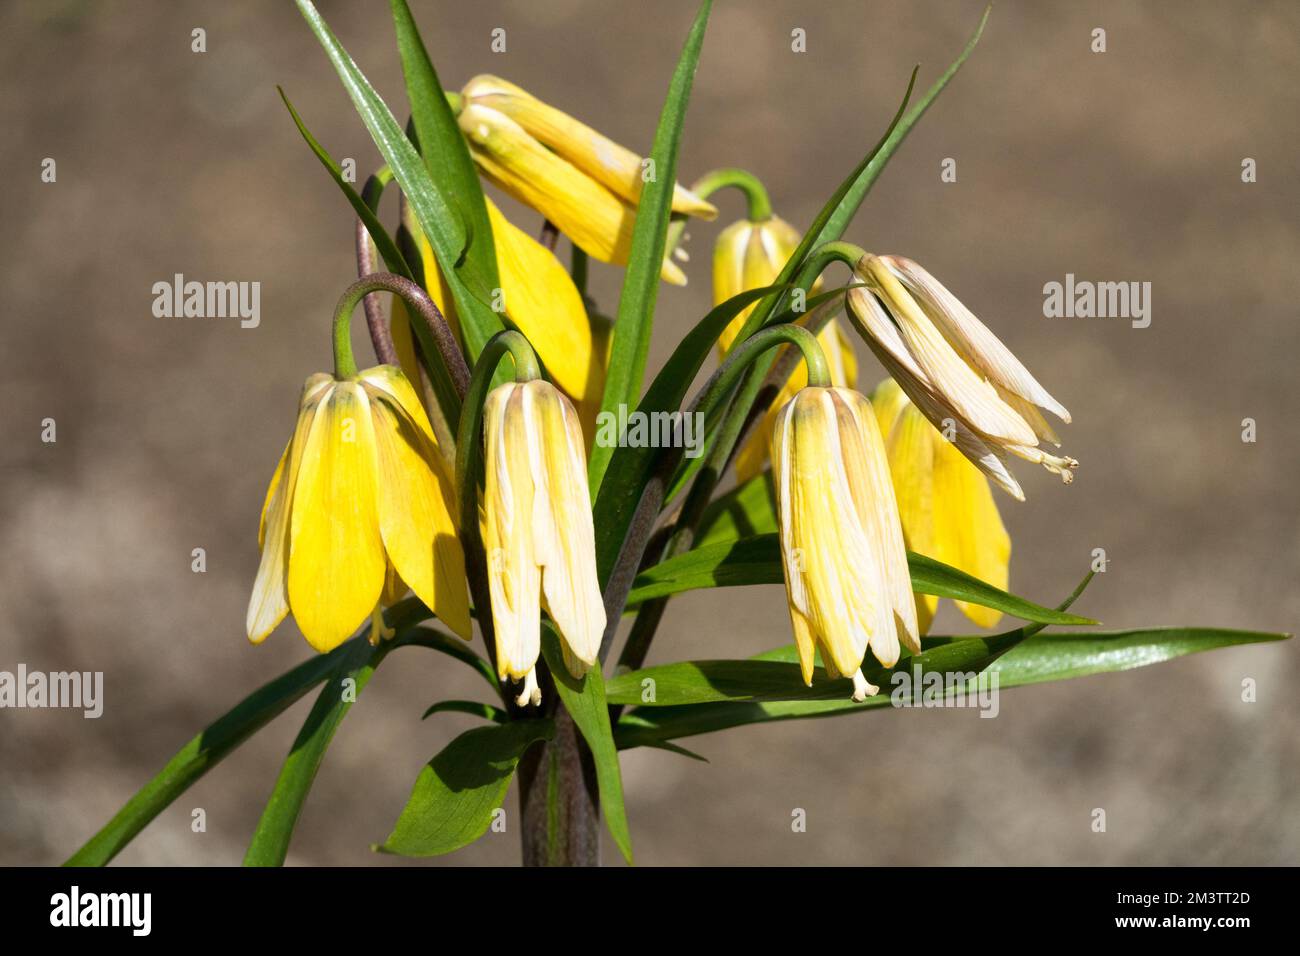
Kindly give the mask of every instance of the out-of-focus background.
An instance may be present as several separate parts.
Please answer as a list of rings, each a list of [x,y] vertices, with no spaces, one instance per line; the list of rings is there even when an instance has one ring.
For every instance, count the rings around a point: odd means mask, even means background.
[[[289,622],[260,649],[247,645],[241,628],[257,560],[257,515],[306,375],[329,367],[330,309],[354,273],[351,211],[298,136],[274,89],[280,83],[334,156],[356,158],[362,179],[380,160],[321,50],[290,3],[11,0],[0,9],[0,166],[4,175],[0,540],[0,669],[104,671],[103,718],[50,710],[0,710],[0,863],[58,863],[81,845],[186,739],[250,690],[310,654]],[[1293,631],[1300,611],[1296,354],[1300,353],[1300,136],[1300,10],[1294,3],[1142,2],[1119,5],[1002,0],[976,52],[878,180],[847,239],[920,260],[979,314],[1074,413],[1064,450],[1083,462],[1073,487],[1021,463],[1028,502],[998,501],[1014,541],[1012,590],[1051,605],[1068,593],[1100,546],[1111,561],[1078,608],[1112,626],[1188,623]],[[1300,859],[1300,702],[1293,644],[1211,653],[1137,671],[1007,691],[994,721],[968,710],[902,711],[753,727],[688,741],[710,764],[647,749],[623,755],[636,852],[641,863],[1282,864]],[[744,165],[768,182],[778,213],[802,227],[887,124],[915,62],[926,88],[961,48],[982,12],[981,2],[718,2],[685,127],[682,180],[722,165]],[[636,150],[646,150],[694,3],[658,3],[413,2],[426,42],[449,89],[484,71],[508,77]],[[422,764],[473,719],[419,714],[435,699],[477,696],[477,678],[442,656],[409,651],[379,672],[341,729],[306,808],[289,860],[293,864],[402,863],[367,850],[387,835]],[[179,799],[119,859],[136,864],[236,864],[310,701],[302,701]],[[683,595],[672,603],[651,659],[745,656],[790,640],[782,590],[774,587]],[[151,286],[179,272],[188,279],[262,282],[261,327],[242,330],[234,319],[155,319]],[[322,2],[323,13],[397,114],[407,110],[385,2]],[[1070,273],[1081,279],[1152,282],[1152,322],[1043,318],[1043,285]],[[691,228],[690,286],[661,290],[652,366],[710,305],[709,254],[717,228],[743,214],[738,198],[722,195],[722,223]],[[519,843],[511,828],[444,860],[455,864],[515,862]],[[593,290],[612,314],[621,272],[602,267]],[[970,629],[948,606],[935,632]],[[57,443],[41,442],[42,419],[57,420]],[[957,183],[940,182],[943,159],[956,159]],[[207,573],[190,571],[195,547],[207,550]],[[207,53],[191,52],[193,28],[206,30]],[[807,811],[807,833],[791,832],[793,809]],[[507,52],[490,52],[495,27],[506,29]],[[44,158],[56,159],[57,182],[40,181]],[[1106,53],[1090,52],[1095,27],[1106,29]],[[806,30],[807,53],[791,52],[793,29]],[[882,374],[861,348],[867,387]],[[1092,832],[1093,808],[1107,811],[1107,832]],[[207,832],[191,832],[193,809],[206,810]],[[1246,157],[1257,161],[1258,182],[1241,182]],[[1257,422],[1258,441],[1242,442],[1244,418]],[[1242,702],[1243,679],[1257,682],[1257,702]]]

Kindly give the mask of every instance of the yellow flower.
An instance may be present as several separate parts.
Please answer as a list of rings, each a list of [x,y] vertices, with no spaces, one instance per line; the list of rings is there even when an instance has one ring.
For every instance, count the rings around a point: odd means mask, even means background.
[[[1008,588],[1011,542],[997,509],[986,477],[928,422],[891,378],[883,380],[871,397],[885,445],[905,539],[909,549],[957,568],[1002,590]],[[958,608],[974,623],[987,629],[997,625],[1002,613],[994,609],[957,601]],[[933,595],[916,594],[920,633],[927,633],[939,600]]]
[[[581,296],[570,275],[550,250],[508,221],[493,202],[485,197],[493,234],[505,318],[529,340],[554,383],[576,402],[585,434],[593,436],[604,388],[607,360],[604,344],[598,344]],[[459,334],[459,325],[452,301],[429,244],[413,220],[407,224],[419,242],[430,295],[449,322],[454,333]],[[394,297],[393,340],[408,376],[415,367],[408,312],[400,297]]]
[[[483,525],[499,677],[524,681],[519,704],[541,701],[534,669],[540,648],[540,611],[545,608],[560,635],[566,666],[578,678],[595,664],[607,620],[597,576],[594,537],[583,437],[574,408],[556,388],[541,379],[523,383],[509,383],[492,390],[484,404],[485,482]]]
[[[1024,500],[1022,490],[1005,465],[1007,452],[1041,465],[1068,483],[1078,462],[1071,458],[1053,455],[1038,447],[1040,439],[1059,445],[1058,438],[1038,408],[1046,408],[1067,424],[1071,416],[1034,378],[1017,359],[960,301],[919,265],[902,257],[865,255],[855,267],[855,277],[869,287],[849,290],[850,311],[866,332],[867,341],[888,372],[934,427],[952,432],[954,445],[983,473],[1016,498]]]
[[[727,227],[719,236],[715,247],[713,265],[713,300],[715,307],[740,293],[772,284],[801,240],[801,235],[793,226],[776,216],[760,221],[742,220]],[[777,411],[807,384],[806,365],[800,361],[767,412],[764,421],[736,455],[737,478],[742,482],[761,472],[766,465],[769,442]],[[852,342],[833,318],[821,330],[817,337],[827,359],[833,385],[852,388],[856,385],[857,367]],[[755,306],[750,305],[733,319],[719,339],[720,358],[726,354]]]
[[[469,640],[470,624],[463,557],[449,505],[454,499],[451,479],[433,446],[430,424],[409,380],[394,366],[377,366],[342,381],[324,373],[311,376],[304,386],[296,428],[268,487],[259,537],[262,555],[245,624],[250,642],[261,643],[291,610],[308,643],[325,653],[345,641],[380,604],[382,594],[400,594],[407,586],[456,633]]]
[[[459,123],[469,142],[471,154],[487,179],[517,200],[539,211],[594,259],[620,264],[627,264],[636,209],[643,182],[642,158],[510,83],[491,76],[479,76],[465,85]],[[714,207],[676,183],[673,201],[673,213],[711,219],[717,215]],[[666,257],[661,273],[665,281],[685,285],[686,275]]]
[[[771,448],[781,547],[789,607],[804,680],[810,685],[818,649],[829,677],[850,676],[856,701],[879,691],[863,677],[861,666],[868,647],[883,666],[892,666],[900,657],[900,641],[914,653],[920,652],[916,614],[899,515],[882,440],[872,407],[865,397],[851,389],[807,387],[778,412]]]

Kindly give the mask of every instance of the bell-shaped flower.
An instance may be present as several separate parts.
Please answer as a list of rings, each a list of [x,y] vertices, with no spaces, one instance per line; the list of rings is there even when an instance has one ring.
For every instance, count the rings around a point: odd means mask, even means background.
[[[724,228],[715,245],[713,263],[713,301],[716,306],[741,293],[773,284],[801,239],[798,229],[779,217],[774,215],[761,220],[744,219]],[[800,361],[767,411],[764,420],[736,454],[737,477],[742,482],[760,473],[767,464],[769,442],[776,414],[807,382],[806,363]],[[832,384],[852,388],[857,384],[857,364],[852,342],[835,319],[830,319],[817,335],[827,360]],[[724,357],[756,305],[747,307],[732,320],[718,341],[720,357]]]
[[[1077,460],[1051,454],[1039,447],[1040,440],[1058,444],[1056,435],[1038,408],[1045,408],[1068,424],[1069,412],[1046,391],[1002,343],[942,285],[917,264],[903,257],[866,255],[855,266],[855,277],[868,286],[848,292],[850,312],[863,329],[871,349],[917,407],[937,429],[952,432],[954,445],[986,475],[1015,498],[1024,499],[1022,490],[1005,465],[1007,452],[1043,466],[1069,483]]]
[[[313,375],[304,385],[296,428],[267,489],[259,538],[262,554],[247,614],[246,628],[250,642],[261,643],[290,611],[310,645],[324,653],[344,642],[369,615],[373,620],[372,641],[381,629],[377,611],[385,594],[391,599],[408,587],[459,636],[470,639],[470,622],[463,555],[449,504],[455,500],[450,474],[436,449],[428,419],[409,381],[396,367],[379,366],[342,380],[327,374]]]
[[[810,685],[817,650],[829,677],[851,677],[856,701],[879,691],[864,678],[861,667],[868,648],[883,666],[893,666],[900,657],[900,642],[915,653],[920,651],[916,613],[899,515],[882,440],[871,404],[860,393],[844,388],[807,387],[779,411],[772,437],[771,455],[787,597],[803,678]]]
[[[597,575],[594,534],[583,435],[575,410],[564,395],[544,380],[503,384],[489,393],[484,406],[485,480],[483,530],[499,676],[525,682],[519,704],[541,701],[535,668],[540,649],[540,612],[545,609],[560,636],[566,667],[578,678],[595,665],[607,619]]]

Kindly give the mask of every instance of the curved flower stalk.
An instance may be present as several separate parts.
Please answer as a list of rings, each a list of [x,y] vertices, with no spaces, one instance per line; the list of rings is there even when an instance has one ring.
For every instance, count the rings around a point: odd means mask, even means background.
[[[900,643],[919,654],[919,630],[900,521],[883,443],[872,407],[865,397],[850,389],[811,385],[801,390],[777,415],[770,447],[787,596],[803,679],[810,686],[818,649],[829,677],[851,676],[855,701],[879,692],[863,676],[861,666],[868,647],[881,665],[892,666],[900,657]]]
[[[412,386],[398,368],[379,366],[349,375],[313,374],[303,388],[297,426],[268,487],[259,537],[262,555],[245,623],[250,642],[261,643],[291,610],[307,641],[319,652],[329,652],[350,637],[367,615],[372,615],[372,643],[384,632],[378,614],[383,594],[394,600],[405,590],[404,583],[457,634],[469,640],[470,624],[464,563],[450,506],[454,493],[449,474],[434,447],[430,424]]]
[[[775,214],[759,219],[752,218],[756,212],[751,203],[750,217],[728,226],[719,236],[715,246],[713,265],[713,299],[715,307],[740,293],[773,284],[802,238],[798,230]],[[758,474],[766,465],[769,441],[777,413],[807,382],[807,365],[800,361],[767,411],[764,420],[736,454],[737,479],[742,482]],[[857,364],[852,343],[836,319],[830,319],[816,336],[828,360],[832,385],[853,388],[857,380]],[[749,306],[730,323],[718,341],[720,357],[725,357],[755,306]]]
[[[575,410],[563,394],[542,379],[504,384],[490,392],[484,406],[485,484],[483,526],[499,677],[524,681],[519,706],[540,703],[541,693],[535,673],[540,647],[540,611],[547,610],[560,636],[566,668],[577,678],[596,664],[606,619],[596,568],[595,546],[583,436]]]
[[[1051,454],[1038,447],[1040,440],[1058,444],[1057,436],[1037,407],[1046,408],[1067,424],[1071,415],[1031,375],[1005,345],[929,273],[907,258],[865,254],[857,264],[854,275],[868,287],[849,290],[850,313],[865,330],[865,339],[887,370],[934,427],[954,432],[954,445],[995,483],[1021,501],[1024,493],[1006,466],[1006,452],[1038,464],[1070,483],[1077,460]]]
[[[987,478],[927,421],[892,378],[883,380],[872,394],[871,401],[886,446],[889,466],[907,548],[965,572],[1000,589],[1008,590],[1011,541],[999,515]],[[1003,616],[999,610],[957,600],[956,605],[965,616],[980,627],[994,628]],[[916,594],[919,632],[927,634],[938,604],[937,596]]]
[[[645,173],[642,158],[516,86],[493,76],[483,75],[473,79],[463,88],[459,124],[470,145],[470,153],[486,178],[521,203],[539,211],[580,248],[599,261],[625,265],[628,259],[636,210]],[[717,209],[677,183],[672,206],[674,214],[714,219]],[[685,284],[686,276],[677,265],[665,257],[661,277],[672,284]]]
[[[491,223],[501,285],[501,306],[505,316],[531,343],[554,383],[576,403],[588,446],[595,435],[595,423],[603,393],[608,355],[608,337],[597,329],[571,276],[551,251],[508,220],[491,200],[484,196]],[[454,333],[460,332],[454,305],[430,245],[413,219],[408,217],[404,223],[419,245],[429,295],[444,313]],[[399,358],[408,375],[416,367],[408,313],[400,297],[394,297],[392,333]]]

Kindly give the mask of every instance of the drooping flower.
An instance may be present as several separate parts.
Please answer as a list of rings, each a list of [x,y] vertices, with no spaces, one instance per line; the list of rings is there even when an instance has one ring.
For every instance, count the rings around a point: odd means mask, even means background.
[[[555,387],[539,379],[500,386],[489,393],[484,406],[485,478],[483,528],[499,676],[525,682],[518,703],[541,701],[534,668],[540,649],[540,611],[545,609],[556,626],[568,670],[577,678],[596,662],[607,619],[596,571],[595,545],[583,437],[575,409]]]
[[[798,230],[778,216],[772,216],[759,221],[741,220],[724,229],[716,242],[713,263],[713,300],[715,307],[740,293],[773,284],[802,238]],[[763,423],[737,452],[736,465],[738,479],[742,482],[760,473],[766,464],[771,433],[777,411],[808,383],[806,364],[801,360],[768,410]],[[857,367],[852,343],[836,320],[831,318],[818,334],[818,340],[827,358],[833,385],[851,388],[856,385]],[[719,356],[725,356],[756,305],[750,305],[730,322],[719,341]]]
[[[635,215],[646,169],[642,158],[516,86],[498,78],[484,75],[474,78],[465,86],[458,122],[470,145],[470,152],[483,174],[509,195],[541,213],[594,259],[619,264],[627,264]],[[714,219],[717,209],[677,183],[673,199],[673,213]],[[686,277],[673,261],[665,258],[661,274],[666,281],[684,285]]]
[[[1040,440],[1060,445],[1056,435],[1038,408],[1045,408],[1068,424],[1070,413],[1045,390],[1010,351],[961,302],[919,265],[903,257],[866,255],[855,266],[855,277],[868,286],[849,291],[850,312],[865,330],[869,346],[910,399],[936,428],[952,431],[954,445],[986,475],[1015,498],[1023,500],[1023,491],[1005,465],[1007,452],[1043,466],[1069,483],[1077,460],[1051,454],[1039,447]]]
[[[863,676],[861,666],[868,648],[883,666],[893,666],[900,656],[900,643],[919,653],[918,626],[898,510],[875,414],[866,398],[851,389],[807,387],[778,412],[771,449],[781,547],[789,608],[804,681],[811,684],[818,649],[829,677],[852,677],[855,701],[878,692]]]
[[[893,379],[884,379],[870,397],[885,444],[905,541],[910,550],[948,564],[1000,589],[1008,588],[1011,542],[999,514],[987,479],[918,411]],[[993,628],[1001,618],[1001,611],[957,600],[956,605],[966,617],[981,627]],[[938,604],[937,596],[916,594],[920,633],[927,633]]]
[[[408,587],[456,633],[469,640],[470,623],[463,556],[449,504],[455,497],[442,457],[435,451],[429,421],[410,383],[397,367],[378,366],[341,380],[324,373],[311,376],[303,388],[297,425],[268,487],[259,537],[262,556],[249,605],[246,626],[250,642],[261,643],[291,610],[309,644],[324,653],[344,642],[369,615],[374,623],[373,641],[381,628],[377,611],[386,592],[390,599]]]
[[[569,273],[550,250],[508,220],[491,200],[485,197],[495,246],[503,312],[509,322],[530,340],[552,380],[576,403],[586,435],[594,435],[595,421],[603,394],[608,350],[598,342],[581,296]],[[432,298],[456,335],[460,332],[455,308],[431,247],[413,219],[405,224],[419,242],[426,281]],[[393,340],[409,376],[415,365],[408,311],[399,296],[393,298]]]

